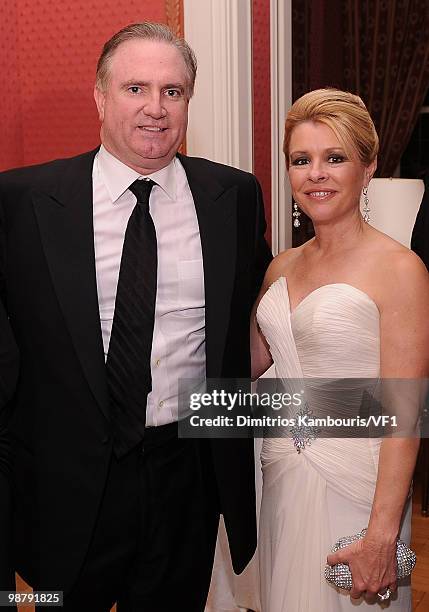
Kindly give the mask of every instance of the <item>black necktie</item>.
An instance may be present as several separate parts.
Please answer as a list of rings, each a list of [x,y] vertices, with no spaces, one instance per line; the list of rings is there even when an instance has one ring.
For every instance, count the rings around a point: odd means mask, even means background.
[[[121,457],[137,445],[144,437],[147,396],[152,387],[150,363],[153,333],[157,282],[157,244],[155,228],[149,209],[149,198],[151,190],[155,183],[151,180],[135,180],[129,188],[137,198],[137,202],[128,221],[123,247],[116,295],[114,316],[106,365],[111,404],[111,411],[114,430],[114,449],[116,456]]]

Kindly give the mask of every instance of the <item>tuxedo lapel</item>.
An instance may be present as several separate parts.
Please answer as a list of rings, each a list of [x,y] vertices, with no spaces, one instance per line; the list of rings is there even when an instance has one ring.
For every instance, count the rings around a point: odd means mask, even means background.
[[[93,224],[93,209],[92,172],[93,162],[96,151],[71,159],[60,176],[56,176],[57,185],[50,193],[38,192],[33,195],[34,206],[44,250],[55,290],[75,349],[91,389],[106,418],[109,418],[108,397],[96,282]]]
[[[236,261],[237,187],[225,188],[206,171],[206,161],[202,165],[200,160],[178,155],[186,173],[196,209],[199,226],[204,268],[205,302],[206,358],[206,366],[207,376],[213,378],[221,376],[225,341],[229,323],[231,300],[234,284]]]

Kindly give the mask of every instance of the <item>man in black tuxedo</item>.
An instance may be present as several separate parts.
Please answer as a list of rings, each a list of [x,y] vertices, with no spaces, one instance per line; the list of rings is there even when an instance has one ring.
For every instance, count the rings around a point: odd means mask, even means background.
[[[6,316],[1,317],[0,379],[5,390],[2,415],[7,414],[12,454],[5,473],[10,469],[14,501],[14,552],[16,570],[37,590],[64,590],[65,610],[103,612],[118,600],[118,611],[203,611],[210,579],[219,515],[224,515],[234,569],[242,572],[256,548],[253,440],[197,440],[177,438],[178,379],[249,377],[250,370],[249,313],[271,256],[264,238],[265,225],[260,187],[252,175],[229,167],[176,153],[186,133],[188,103],[193,91],[196,65],[192,50],[162,25],[143,23],[126,27],[106,43],[98,64],[95,97],[101,122],[101,148],[76,157],[4,173],[0,176],[1,296]],[[16,346],[20,355],[18,381],[12,401],[7,401],[17,373]]]

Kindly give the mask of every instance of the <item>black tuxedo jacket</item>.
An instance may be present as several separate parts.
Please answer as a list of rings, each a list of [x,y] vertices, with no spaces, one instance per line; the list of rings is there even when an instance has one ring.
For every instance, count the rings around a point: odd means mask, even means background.
[[[96,150],[76,157],[0,174],[0,289],[4,310],[0,315],[0,390],[2,397],[0,426],[7,421],[12,452],[4,458],[0,486],[10,471],[14,501],[14,551],[16,569],[29,583],[43,589],[69,589],[83,563],[104,487],[112,444],[108,398],[97,295],[94,250],[92,196],[92,166]],[[265,225],[260,187],[253,175],[202,159],[180,156],[194,199],[200,230],[204,267],[206,315],[206,368],[208,377],[248,377],[250,364],[249,347],[249,314],[271,255],[263,237]],[[239,573],[254,553],[256,535],[255,524],[253,440],[210,440],[220,502],[229,538],[234,568]],[[10,401],[17,373],[16,391]],[[19,367],[15,362],[19,347]]]
[[[425,264],[429,271],[429,171],[425,177],[425,190],[413,230],[411,242],[411,249],[418,254]]]

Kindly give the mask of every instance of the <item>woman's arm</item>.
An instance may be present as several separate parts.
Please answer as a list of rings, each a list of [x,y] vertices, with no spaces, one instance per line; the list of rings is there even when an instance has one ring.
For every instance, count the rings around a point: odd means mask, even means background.
[[[400,528],[403,510],[409,491],[420,441],[417,437],[384,438],[381,444],[376,487],[367,534],[363,539],[327,558],[330,565],[345,561],[349,564],[353,578],[352,597],[360,597],[365,591],[367,601],[374,601],[377,593],[387,588],[396,589],[396,542]],[[421,261],[412,252],[401,252],[391,257],[389,274],[380,302],[381,377],[389,385],[388,379],[423,379],[429,375],[429,276]],[[418,416],[415,405],[409,407],[416,412],[409,415],[411,420],[416,420]],[[397,385],[400,395],[401,387],[400,380]],[[416,380],[415,390],[417,395],[418,384]]]
[[[267,270],[259,293],[251,312],[250,329],[251,363],[251,376],[252,380],[256,380],[270,367],[273,362],[268,344],[258,324],[256,317],[256,312],[260,301],[271,284],[281,276],[284,271],[285,259],[287,256],[287,251],[280,254],[273,259]]]
[[[264,278],[264,281],[257,299],[252,309],[250,325],[250,336],[251,358],[251,376],[252,380],[255,380],[261,376],[272,364],[272,359],[267,342],[264,337],[256,319],[256,311],[260,301],[268,287]]]

